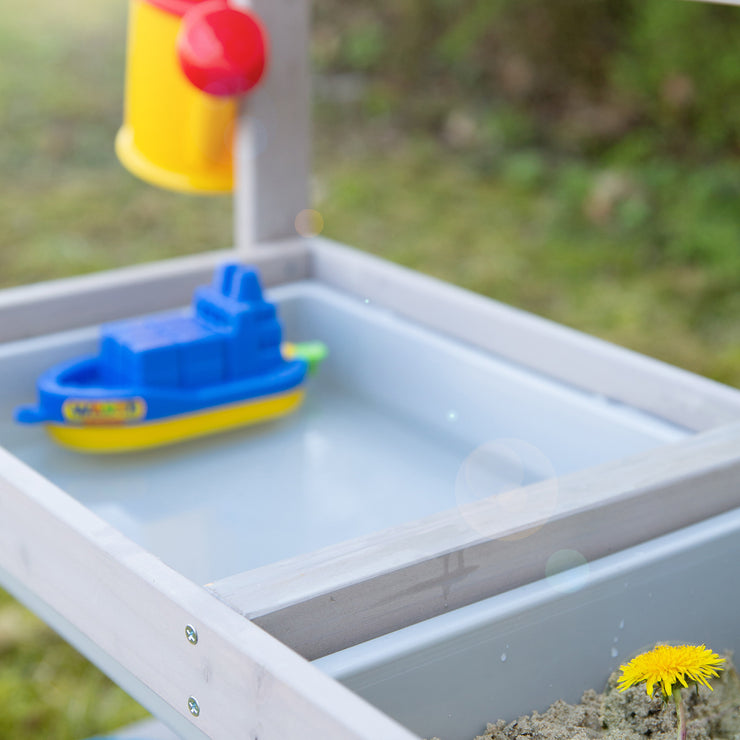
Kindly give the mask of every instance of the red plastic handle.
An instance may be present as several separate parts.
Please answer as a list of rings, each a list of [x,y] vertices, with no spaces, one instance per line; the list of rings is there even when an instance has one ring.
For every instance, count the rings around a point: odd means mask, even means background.
[[[230,7],[225,0],[206,0],[195,5],[185,13],[177,41],[177,51],[180,64],[188,80],[199,89],[211,95],[221,97],[240,95],[249,91],[258,84],[265,71],[267,54],[267,34],[259,20],[251,13]]]

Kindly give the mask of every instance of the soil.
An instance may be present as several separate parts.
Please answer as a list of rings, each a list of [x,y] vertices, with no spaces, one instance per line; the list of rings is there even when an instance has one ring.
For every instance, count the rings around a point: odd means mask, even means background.
[[[610,676],[605,691],[600,694],[591,689],[585,692],[579,705],[571,705],[559,700],[542,714],[536,712],[508,724],[501,720],[494,724],[489,724],[485,733],[474,740],[642,740],[648,736],[651,740],[675,740],[677,731],[676,707],[672,701],[663,702],[660,690],[656,688],[652,700],[647,694],[644,683],[621,692],[617,689],[618,671]],[[729,655],[725,655],[727,662],[719,677],[712,680],[713,691],[703,687],[691,687],[682,691],[687,710],[687,740],[740,740],[740,680]]]

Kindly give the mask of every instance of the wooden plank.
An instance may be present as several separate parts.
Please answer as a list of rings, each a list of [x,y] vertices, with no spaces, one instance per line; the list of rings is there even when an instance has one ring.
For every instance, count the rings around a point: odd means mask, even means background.
[[[296,235],[295,220],[298,213],[308,207],[308,186],[310,167],[310,77],[308,57],[310,3],[306,0],[230,0],[235,7],[251,7],[265,25],[269,34],[270,52],[266,76],[257,89],[242,101],[237,136],[235,171],[236,184],[235,207],[235,243],[240,249]]]
[[[446,283],[320,238],[312,242],[314,279],[388,308],[413,321],[574,386],[640,409],[695,431],[705,430],[740,419],[740,393],[736,390],[656,360]]]
[[[52,625],[55,632],[61,636],[73,647],[107,675],[132,698],[156,716],[166,720],[168,726],[177,733],[178,740],[207,740],[206,735],[201,732],[189,721],[178,713],[103,651],[72,623],[62,617],[31,591],[20,581],[14,578],[6,571],[0,568],[0,582],[5,589],[47,624]]]
[[[329,678],[203,589],[176,573],[7,453],[0,449],[0,570],[44,602],[62,625],[70,623],[171,708],[181,727],[192,728],[184,738],[285,740],[298,737],[308,740],[390,739],[411,740],[413,735]],[[184,633],[187,623],[196,627],[199,638],[196,646],[189,643]],[[187,706],[191,695],[199,701],[200,715],[193,718]]]
[[[7,341],[84,326],[188,303],[194,286],[210,279],[215,264],[234,257],[253,263],[260,269],[265,285],[272,286],[293,280],[313,278],[344,292],[377,302],[417,323],[580,388],[638,408],[697,432],[740,419],[740,392],[685,371],[426,276],[321,239],[307,240],[297,238],[270,244],[269,248],[211,253],[0,291],[0,341]]]
[[[316,658],[444,612],[545,577],[552,554],[566,550],[576,551],[589,561],[740,506],[740,424],[735,423],[631,458],[506,493],[405,525],[231,577],[208,586],[223,601],[308,658]]]
[[[248,251],[226,250],[124,268],[76,277],[7,289],[0,292],[0,343],[86,326],[129,316],[186,305],[191,301],[193,288],[211,280],[214,267],[224,261],[236,259],[248,262],[259,268],[263,284],[267,287],[307,277],[309,273],[309,258],[305,244],[300,238],[272,245],[269,250]]]

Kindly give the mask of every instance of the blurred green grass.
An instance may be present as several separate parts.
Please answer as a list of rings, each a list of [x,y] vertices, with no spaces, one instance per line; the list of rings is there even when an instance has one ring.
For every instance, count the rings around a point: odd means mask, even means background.
[[[504,155],[495,175],[478,172],[455,152],[436,152],[431,164],[427,142],[404,142],[396,148],[335,160],[325,178],[325,191],[320,206],[329,232],[346,241],[418,270],[428,273],[731,385],[740,386],[740,250],[737,245],[740,234],[740,168],[735,164],[716,164],[696,174],[687,165],[651,161],[639,166],[590,166],[581,162],[550,162],[546,155],[534,152]]]
[[[103,730],[114,729],[146,716],[144,711],[94,667],[48,629],[42,622],[0,591],[0,698],[3,708],[0,718],[0,737],[8,740],[41,738],[53,740],[81,740]]]
[[[385,33],[375,17],[347,8],[332,25],[325,12],[315,34],[314,55],[320,74],[316,83],[314,203],[325,219],[325,235],[724,382],[740,387],[740,160],[732,150],[700,158],[676,158],[655,149],[660,132],[635,131],[594,156],[577,148],[560,151],[539,140],[527,111],[507,103],[481,107],[479,100],[440,90],[425,79],[418,99],[383,77],[378,54]],[[0,46],[7,61],[0,70],[0,285],[9,286],[229,246],[232,233],[230,198],[191,198],[158,190],[135,180],[119,166],[113,153],[113,138],[121,120],[126,4],[109,0],[6,0],[0,20]],[[0,735],[5,740],[25,738],[81,738],[142,717],[142,710],[7,595],[0,593]],[[330,52],[336,46],[345,56],[337,62]],[[318,0],[318,15],[333,2]]]

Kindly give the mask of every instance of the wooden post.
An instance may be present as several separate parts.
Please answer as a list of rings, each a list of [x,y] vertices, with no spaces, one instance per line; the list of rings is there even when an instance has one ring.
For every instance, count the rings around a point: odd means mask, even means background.
[[[309,0],[231,0],[235,7],[249,8],[258,15],[266,27],[269,35],[267,75],[253,95],[248,95],[242,103],[239,119],[235,155],[235,244],[238,249],[249,249],[258,243],[283,239],[295,235],[295,219],[298,213],[308,207],[308,179],[310,163],[310,78],[308,60],[308,46],[310,19]]]

